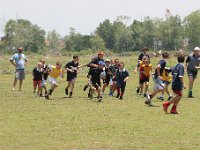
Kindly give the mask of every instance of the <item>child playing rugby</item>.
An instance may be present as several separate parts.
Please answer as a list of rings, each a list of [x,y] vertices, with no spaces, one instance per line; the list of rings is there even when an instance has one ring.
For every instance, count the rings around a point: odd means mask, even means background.
[[[150,74],[152,70],[152,65],[150,63],[149,59],[145,56],[144,56],[139,69],[140,73],[140,84],[139,88],[140,90],[140,94],[144,93],[143,92],[143,88],[145,85],[144,96],[145,98],[148,91],[149,84]]]
[[[177,106],[180,101],[182,97],[183,92],[183,88],[185,88],[184,79],[183,81],[184,71],[184,64],[183,64],[185,59],[184,55],[180,55],[177,57],[178,63],[172,70],[173,81],[172,82],[172,89],[175,94],[175,98],[174,96],[169,102],[164,102],[163,105],[164,110],[167,114],[168,107],[172,104],[173,104],[172,108],[170,112],[170,113],[174,114],[178,114],[179,112],[177,110]]]
[[[63,75],[63,71],[61,67],[62,67],[61,63],[60,62],[56,62],[56,66],[51,66],[47,67],[49,68],[49,81],[51,85],[51,88],[50,88],[45,96],[46,99],[49,99],[49,95],[51,95],[55,89],[57,87],[58,87],[57,79],[59,75],[60,76],[63,78],[64,77]]]
[[[118,99],[121,100],[123,99],[124,91],[125,93],[126,82],[129,78],[129,74],[127,70],[125,69],[124,68],[124,63],[122,62],[119,63],[119,68],[116,73],[116,84],[117,94],[116,98],[120,98]]]
[[[33,92],[35,95],[37,90],[37,96],[41,96],[40,93],[41,95],[42,84],[42,80],[43,68],[42,70],[43,64],[40,62],[38,62],[37,67],[34,68],[32,73],[33,77],[33,90],[34,90]],[[38,87],[38,91],[37,89]]]
[[[73,58],[73,60],[69,62],[65,65],[65,69],[67,70],[67,78],[68,84],[66,88],[65,89],[65,94],[68,95],[68,89],[70,88],[69,98],[70,97],[72,97],[72,95],[75,83],[77,76],[78,71],[79,69],[78,70],[79,61],[79,57],[78,55],[74,55]]]

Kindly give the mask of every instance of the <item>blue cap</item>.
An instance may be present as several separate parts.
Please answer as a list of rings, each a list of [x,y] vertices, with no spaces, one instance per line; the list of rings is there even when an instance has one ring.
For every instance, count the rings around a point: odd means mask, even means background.
[[[104,61],[99,61],[98,64],[101,65],[105,66],[106,65]]]

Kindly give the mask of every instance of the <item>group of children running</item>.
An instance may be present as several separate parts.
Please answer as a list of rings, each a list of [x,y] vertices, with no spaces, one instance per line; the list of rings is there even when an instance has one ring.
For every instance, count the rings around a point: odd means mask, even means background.
[[[85,66],[89,67],[89,70],[87,76],[88,81],[83,90],[85,91],[89,88],[88,92],[88,96],[91,100],[95,92],[97,93],[97,97],[99,102],[101,102],[105,91],[106,87],[110,88],[109,94],[111,97],[116,90],[116,98],[122,101],[125,92],[126,82],[129,78],[129,73],[124,67],[124,63],[117,58],[113,60],[107,59],[104,62],[104,52],[100,51],[88,64],[79,65],[79,56],[74,54],[72,61],[70,61],[63,67],[66,69],[62,69],[62,66],[60,62],[57,62],[55,67],[51,65],[47,66],[44,59],[39,61],[37,67],[33,69],[33,77],[34,93],[38,95],[38,96],[42,96],[42,90],[44,87],[45,94],[45,98],[48,99],[58,85],[57,80],[59,76],[63,77],[63,74],[66,70],[67,74],[67,81],[68,83],[65,89],[65,94],[72,98],[74,87],[78,73],[80,68]],[[152,106],[152,100],[158,93],[162,94],[156,98],[163,100],[165,91],[168,95],[168,101],[163,103],[163,108],[166,113],[168,113],[168,108],[172,103],[173,105],[169,113],[178,114],[177,107],[179,102],[182,97],[183,89],[185,86],[183,78],[185,72],[187,72],[189,79],[189,91],[188,96],[189,98],[193,97],[192,92],[193,83],[197,75],[197,69],[199,69],[200,59],[200,51],[199,47],[195,47],[193,54],[187,58],[186,63],[186,68],[184,64],[185,60],[185,54],[181,52],[177,54],[177,59],[178,63],[172,68],[167,68],[167,59],[169,58],[169,54],[166,52],[162,52],[162,59],[158,63],[155,68],[155,72],[150,60],[150,56],[147,54],[148,48],[144,47],[141,53],[138,58],[138,63],[135,69],[135,74],[138,70],[139,74],[139,84],[136,90],[137,93],[146,97],[145,104]],[[151,75],[155,84],[153,91],[149,93],[149,82]],[[48,77],[51,85],[49,90],[46,89],[46,81]],[[172,89],[174,96],[169,92],[168,87],[171,82],[172,86]],[[104,84],[101,87],[101,81]],[[36,90],[37,86],[39,88]]]

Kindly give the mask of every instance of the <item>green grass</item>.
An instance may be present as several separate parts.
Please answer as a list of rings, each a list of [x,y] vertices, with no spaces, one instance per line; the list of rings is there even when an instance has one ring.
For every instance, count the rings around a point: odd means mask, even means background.
[[[124,61],[131,74],[131,77],[127,85],[125,96],[123,101],[119,101],[114,97],[110,97],[105,95],[102,103],[97,103],[97,99],[89,100],[86,93],[82,89],[86,81],[87,68],[84,68],[79,75],[75,88],[75,93],[73,98],[65,98],[64,89],[66,85],[65,79],[59,79],[60,84],[51,97],[53,100],[44,100],[44,98],[36,98],[32,92],[32,76],[28,74],[24,83],[22,91],[11,91],[13,75],[1,75],[0,82],[0,149],[5,150],[58,150],[79,149],[88,150],[119,150],[123,149],[144,150],[166,150],[170,149],[177,150],[183,150],[200,149],[200,132],[199,128],[200,124],[200,118],[199,99],[200,95],[199,91],[200,87],[198,78],[196,81],[194,89],[194,99],[190,99],[186,98],[187,94],[187,90],[184,91],[184,98],[182,99],[178,108],[181,114],[175,115],[165,114],[162,108],[162,102],[156,99],[152,102],[158,107],[149,107],[145,106],[143,97],[135,94],[135,88],[138,82],[138,75],[134,75],[132,70],[130,70],[134,62],[132,57],[123,57],[119,58]],[[32,57],[28,56],[30,61],[27,69],[29,73],[40,57],[36,56]],[[2,64],[7,64],[8,68],[13,69],[5,60],[10,56],[6,56],[1,60],[0,65],[1,69],[6,67]],[[54,63],[58,58],[47,57],[47,62]],[[85,56],[84,58],[81,58],[81,63],[87,62],[90,58]],[[70,60],[68,56],[61,59],[63,63]],[[172,58],[169,64],[172,65],[176,62]],[[158,58],[151,61],[155,64]],[[151,90],[153,86],[151,79]],[[187,76],[185,80],[187,84]]]

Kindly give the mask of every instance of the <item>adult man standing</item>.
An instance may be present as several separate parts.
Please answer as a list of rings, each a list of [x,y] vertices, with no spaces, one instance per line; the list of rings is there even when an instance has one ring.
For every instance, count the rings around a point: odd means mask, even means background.
[[[21,46],[19,49],[18,47],[18,53],[14,54],[10,59],[11,64],[14,66],[15,66],[15,77],[13,82],[13,86],[12,90],[14,91],[18,80],[19,80],[19,91],[21,91],[22,84],[24,79],[25,79],[25,68],[27,61],[27,60],[26,56],[22,53],[23,49]]]

